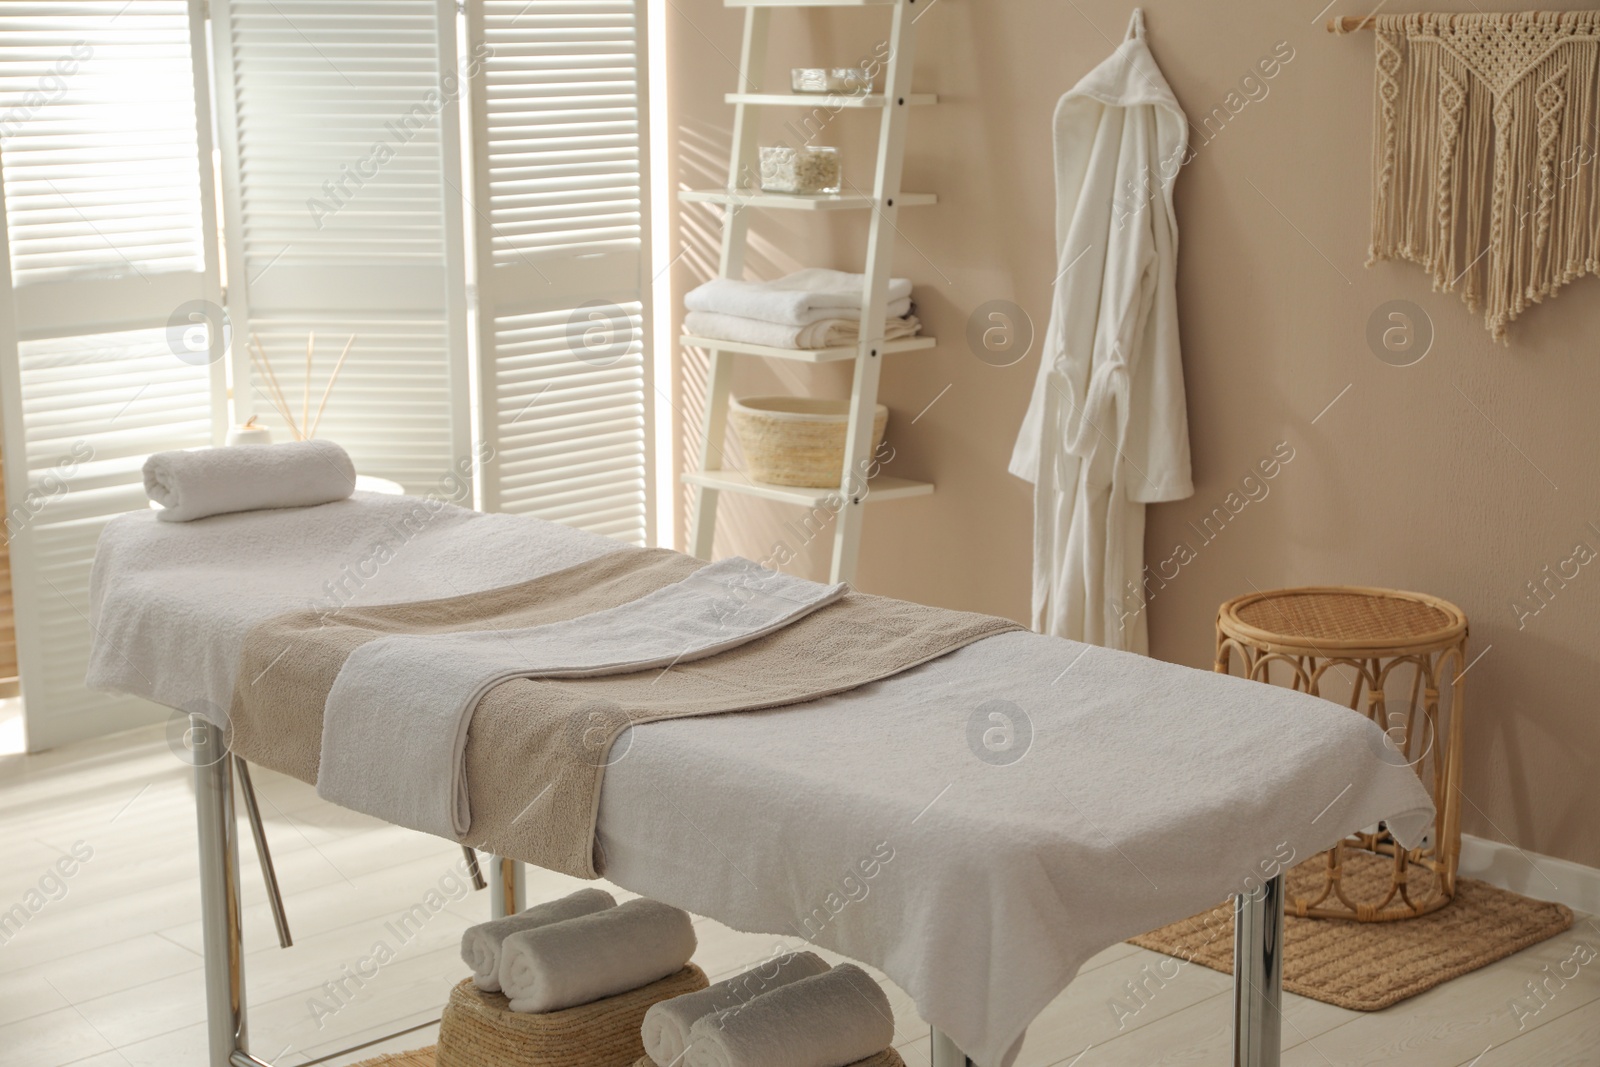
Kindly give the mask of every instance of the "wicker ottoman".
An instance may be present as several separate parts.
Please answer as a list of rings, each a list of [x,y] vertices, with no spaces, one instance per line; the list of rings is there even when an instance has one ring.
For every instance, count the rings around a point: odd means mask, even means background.
[[[510,1012],[504,995],[479,991],[469,978],[453,988],[440,1023],[440,1035],[435,1054],[436,1067],[629,1067],[644,1054],[640,1028],[646,1011],[657,1002],[705,989],[709,984],[703,972],[692,963],[675,974],[631,992],[555,1012],[532,1014]]]

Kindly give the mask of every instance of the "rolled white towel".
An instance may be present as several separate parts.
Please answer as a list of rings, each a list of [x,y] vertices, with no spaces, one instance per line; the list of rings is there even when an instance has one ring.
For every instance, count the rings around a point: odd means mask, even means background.
[[[354,492],[356,472],[346,451],[332,441],[313,440],[278,444],[225,447],[190,451],[171,451],[152,454],[143,465],[143,478],[148,497],[163,507],[156,516],[163,521],[182,522],[230,512],[318,505],[348,498]]]
[[[490,992],[500,992],[499,972],[502,944],[511,934],[615,907],[617,902],[608,892],[594,888],[585,888],[563,898],[537,905],[517,914],[470,927],[462,935],[461,957],[474,971],[474,981],[478,989]]]
[[[828,971],[828,964],[812,952],[800,952],[782,955],[734,977],[715,984],[706,989],[657,1003],[647,1011],[642,1024],[642,1038],[646,1053],[658,1067],[671,1067],[683,1056],[689,1040],[689,1031],[697,1020],[707,1015],[736,1007],[778,987]]]
[[[639,988],[677,972],[691,959],[697,943],[690,916],[685,911],[642,897],[609,909],[510,934],[502,944],[500,982],[512,1011],[534,1013],[556,1011]]]
[[[842,964],[823,974],[799,980],[758,996],[748,1004],[701,1018],[692,1028],[683,1067],[843,1067],[887,1049],[895,1038],[892,1011],[884,991],[863,970],[850,964]]]

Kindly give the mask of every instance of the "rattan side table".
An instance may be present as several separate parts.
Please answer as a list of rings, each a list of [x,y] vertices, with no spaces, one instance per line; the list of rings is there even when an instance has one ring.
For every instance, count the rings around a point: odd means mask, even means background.
[[[1436,911],[1454,898],[1460,845],[1460,793],[1467,618],[1454,604],[1423,594],[1365,587],[1303,587],[1247,594],[1224,603],[1218,612],[1216,670],[1347,702],[1352,709],[1362,710],[1385,730],[1382,757],[1414,769],[1436,802],[1436,820],[1431,838],[1417,849],[1405,850],[1381,827],[1357,832],[1326,853],[1327,874],[1321,889],[1311,897],[1287,899],[1285,908],[1295,915],[1377,922],[1406,919]],[[1343,853],[1353,847],[1394,859],[1393,875],[1386,895],[1376,900],[1350,900],[1341,879]]]

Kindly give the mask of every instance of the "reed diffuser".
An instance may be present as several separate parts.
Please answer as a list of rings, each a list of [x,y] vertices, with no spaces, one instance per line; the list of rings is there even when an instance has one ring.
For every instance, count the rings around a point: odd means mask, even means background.
[[[329,376],[313,416],[310,403],[314,362],[315,332],[310,330],[307,338],[302,399],[298,420],[258,336],[252,332],[250,354],[265,392],[273,406],[284,419],[295,441],[309,440],[315,437],[335,383],[356,339],[354,333],[349,337]]]

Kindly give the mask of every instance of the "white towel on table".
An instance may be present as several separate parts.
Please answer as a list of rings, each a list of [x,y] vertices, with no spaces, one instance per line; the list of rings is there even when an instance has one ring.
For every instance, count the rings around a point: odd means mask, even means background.
[[[804,325],[787,325],[715,312],[691,311],[685,316],[685,329],[692,336],[788,349],[815,349],[854,344],[859,340],[859,318],[827,318]],[[885,324],[883,340],[896,340],[914,336],[921,328],[916,316],[888,319]]]
[[[756,997],[745,1005],[702,1018],[692,1028],[684,1067],[844,1067],[889,1048],[894,1038],[893,1014],[885,993],[863,970],[851,964],[842,964],[823,974],[805,978]]]
[[[502,945],[500,984],[513,1012],[540,1013],[556,1011],[637,989],[678,972],[688,963],[698,945],[691,918],[685,911],[641,897],[610,909],[511,934]]]
[[[90,623],[94,637],[87,681],[89,688],[129,693],[172,708],[201,711],[219,725],[225,722],[246,634],[271,616],[309,608],[333,617],[346,606],[403,603],[474,593],[522,582],[626,548],[619,541],[527,516],[476,513],[445,502],[441,493],[427,499],[360,492],[347,499],[311,508],[236,513],[187,524],[159,522],[155,511],[147,508],[112,519],[99,538],[90,585]]]
[[[608,892],[594,888],[586,888],[562,898],[535,906],[516,914],[470,927],[463,934],[461,951],[463,960],[474,970],[474,983],[481,991],[500,992],[499,974],[502,944],[511,934],[615,907],[617,902]]]
[[[718,278],[705,283],[686,294],[685,305],[688,310],[720,313],[787,325],[805,325],[822,319],[838,317],[841,311],[861,312],[865,275],[811,267],[772,281],[749,281]],[[891,278],[888,285],[889,314],[897,316],[893,309],[895,303],[909,300],[913,286],[908,279]]]
[[[214,515],[244,511],[319,505],[348,498],[354,493],[356,473],[352,461],[342,447],[330,441],[314,440],[288,443],[161,452],[149,456],[142,469],[148,498],[164,507],[157,515],[163,521],[186,522]]]
[[[827,972],[830,965],[811,951],[781,955],[741,974],[713,985],[706,989],[657,1003],[647,1011],[642,1024],[642,1038],[646,1053],[658,1067],[675,1067],[687,1048],[691,1027],[702,1017],[736,1007],[778,987]]]
[[[709,565],[686,578],[624,605],[555,623],[521,629],[417,635],[396,633],[364,644],[347,658],[326,700],[317,791],[324,799],[411,828],[458,840],[470,830],[471,818],[464,752],[473,711],[488,689],[512,678],[584,677],[641,671],[704,658],[762,637],[842,597],[848,588],[842,583],[826,586],[764,568],[736,556]]]

